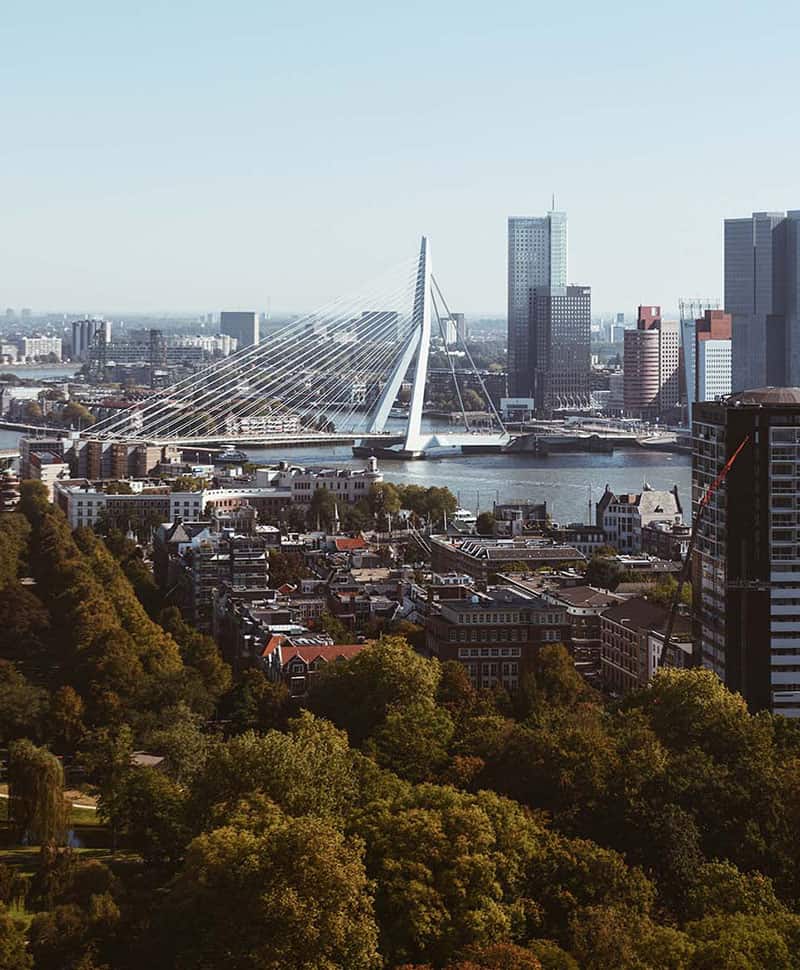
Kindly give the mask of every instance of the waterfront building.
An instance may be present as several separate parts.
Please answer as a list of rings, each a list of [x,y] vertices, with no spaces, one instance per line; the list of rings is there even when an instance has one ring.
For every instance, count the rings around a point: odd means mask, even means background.
[[[220,315],[220,332],[236,339],[238,348],[240,349],[258,344],[260,339],[259,330],[259,318],[256,312],[244,311],[222,311]]]
[[[623,390],[624,410],[629,416],[647,419],[652,419],[677,406],[680,399],[680,333],[678,324],[662,320],[660,307],[651,305],[638,307],[637,326],[635,330],[626,330],[624,336]]]
[[[643,550],[642,533],[645,526],[657,522],[682,525],[682,510],[676,485],[671,491],[655,490],[646,485],[641,493],[614,494],[607,483],[603,496],[596,504],[596,525],[602,528],[607,538],[607,543],[623,554],[639,553]]]
[[[591,353],[591,289],[587,286],[541,286],[534,289],[531,294],[530,333],[529,339],[532,351],[533,395],[537,412],[548,415],[558,410],[583,411],[592,407],[589,382]]]
[[[59,362],[62,358],[62,337],[48,336],[19,337],[16,342],[18,351],[17,358],[20,363],[30,363],[39,359],[53,357]]]
[[[503,687],[516,690],[526,675],[532,672],[536,657],[542,645],[552,643],[570,644],[570,627],[565,609],[535,594],[499,587],[484,593],[473,592],[467,599],[443,599],[434,605],[425,623],[426,643],[429,653],[442,661],[456,660],[463,665],[473,685],[478,688]]]
[[[786,212],[755,212],[749,217],[726,220],[724,228],[724,307],[731,314],[733,335],[732,386],[734,390],[766,386],[800,386],[800,265],[797,254],[800,241],[800,210]]]
[[[695,616],[700,662],[716,672],[729,689],[741,693],[752,711],[765,710],[800,718],[800,506],[797,483],[800,478],[800,388],[767,388],[733,393],[726,401],[696,404],[693,429],[692,498],[695,516],[700,514],[700,500],[734,451],[747,438],[745,447],[729,471],[724,486],[713,493],[700,518],[692,565]]]
[[[510,217],[508,221],[508,348],[510,395],[514,397],[532,397],[533,375],[532,356],[536,352],[531,340],[530,311],[531,290],[544,286],[564,289],[567,285],[567,217],[565,212],[552,211],[542,217]]]
[[[285,489],[292,504],[306,505],[311,503],[314,492],[321,487],[331,492],[336,500],[350,505],[368,497],[371,485],[383,482],[383,474],[378,467],[378,459],[370,457],[364,468],[337,467],[329,468],[308,468],[284,461],[273,467],[257,468],[255,474],[255,486],[262,488],[271,487]]]

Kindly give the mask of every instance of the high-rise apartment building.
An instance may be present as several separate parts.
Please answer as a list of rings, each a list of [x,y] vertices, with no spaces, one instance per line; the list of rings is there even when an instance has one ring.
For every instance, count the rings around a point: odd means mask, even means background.
[[[797,497],[797,482],[800,477],[800,390],[770,387],[734,393],[726,401],[695,404],[693,435],[692,497],[694,514],[698,516],[700,500],[727,460],[746,438],[746,444],[728,473],[724,487],[717,489],[701,514],[692,565],[696,635],[701,664],[715,671],[729,688],[742,694],[752,710],[768,710],[792,717],[800,717],[800,504]]]
[[[533,395],[537,411],[541,414],[550,414],[558,409],[585,410],[591,406],[589,381],[591,350],[591,288],[584,286],[550,287],[539,286],[531,291],[530,336],[532,347]]]
[[[237,339],[239,349],[258,344],[260,339],[259,324],[259,318],[257,312],[243,311],[221,311],[220,316],[220,332]]]
[[[764,386],[797,386],[800,381],[800,211],[757,212],[748,218],[726,220],[724,229],[725,267],[724,276],[725,310],[732,315],[733,331],[732,383],[735,390]]]
[[[511,397],[532,397],[535,348],[531,339],[531,291],[537,287],[567,288],[567,217],[565,212],[550,211],[545,217],[510,217],[508,221],[508,346],[510,389]]]
[[[692,399],[696,402],[711,401],[731,393],[732,385],[731,378],[732,348],[732,324],[730,315],[720,310],[707,310],[702,318],[698,319],[695,326],[695,385]]]
[[[680,399],[680,333],[678,323],[663,321],[660,306],[638,306],[637,329],[624,331],[624,410],[629,415],[650,420],[677,406]]]

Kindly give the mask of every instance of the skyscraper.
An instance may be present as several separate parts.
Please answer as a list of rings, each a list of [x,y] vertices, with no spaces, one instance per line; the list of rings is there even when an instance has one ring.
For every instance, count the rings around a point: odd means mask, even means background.
[[[531,290],[544,286],[564,289],[567,285],[567,216],[565,212],[550,211],[545,217],[510,217],[508,222],[508,349],[510,393],[514,397],[529,397],[533,394],[535,349],[531,338]]]
[[[537,412],[541,414],[551,414],[558,409],[585,410],[591,406],[589,379],[591,352],[591,288],[584,286],[538,286],[531,291],[530,337],[533,378],[533,395]]]
[[[243,311],[221,311],[220,316],[220,332],[236,338],[238,342],[238,349],[251,346],[259,343],[260,336],[259,331],[259,320],[257,312]]]
[[[679,328],[677,323],[662,321],[661,306],[638,306],[637,330],[627,330],[624,335],[624,390],[625,412],[632,416],[649,419],[673,408],[678,404],[680,392],[679,343]]]
[[[800,383],[800,211],[756,212],[750,218],[725,220],[725,309],[733,316],[732,383],[735,390],[765,386],[792,386]]]
[[[741,693],[752,710],[768,710],[792,717],[800,717],[800,513],[796,482],[800,474],[800,391],[792,388],[765,388],[735,393],[723,402],[695,404],[693,429],[692,496],[695,517],[700,513],[700,499],[744,439],[747,443],[728,473],[724,487],[716,489],[701,515],[692,564],[696,641],[702,665],[715,671],[730,689]]]

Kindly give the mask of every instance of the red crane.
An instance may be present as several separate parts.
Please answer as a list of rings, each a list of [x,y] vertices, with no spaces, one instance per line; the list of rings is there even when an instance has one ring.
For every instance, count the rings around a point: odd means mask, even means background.
[[[660,653],[658,667],[666,657],[671,640],[678,608],[682,591],[690,572],[692,555],[700,524],[703,513],[708,503],[715,492],[724,481],[728,473],[750,438],[749,433],[742,440],[716,477],[708,487],[700,500],[693,523],[686,554],[672,601],[663,643]]]

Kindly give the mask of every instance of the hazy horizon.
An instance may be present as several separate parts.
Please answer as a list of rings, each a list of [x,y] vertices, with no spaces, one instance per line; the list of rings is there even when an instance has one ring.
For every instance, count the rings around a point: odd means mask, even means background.
[[[661,304],[673,316],[680,296],[722,297],[722,219],[798,206],[795,43],[799,9],[772,1],[753,9],[680,1],[665,11],[623,1],[611,10],[582,2],[563,9],[511,2],[490,10],[471,2],[380,9],[362,2],[274,9],[251,2],[193,4],[190,11],[148,2],[124,10],[84,0],[67,7],[47,1],[34,7],[6,4],[0,102],[2,222],[0,233],[0,307],[89,307],[108,313],[185,312],[164,307],[297,307],[301,313],[354,289],[416,252],[421,233],[431,238],[435,271],[452,305],[474,315],[503,315],[506,301],[506,217],[546,212],[552,195],[569,216],[570,280],[592,286],[595,313],[633,312],[638,303]]]

